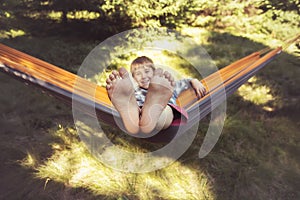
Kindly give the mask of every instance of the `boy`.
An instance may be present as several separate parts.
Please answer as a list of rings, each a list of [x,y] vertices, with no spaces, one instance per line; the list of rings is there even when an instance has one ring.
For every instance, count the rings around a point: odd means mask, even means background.
[[[199,97],[203,97],[205,94],[205,88],[198,79],[186,79],[175,81],[174,80],[170,73],[159,68],[155,70],[153,62],[151,59],[145,56],[142,56],[135,59],[131,64],[130,70],[133,78],[137,84],[135,88],[130,79],[130,76],[126,69],[122,68],[117,71],[113,71],[106,80],[107,85],[106,88],[110,99],[117,110],[119,112],[126,129],[130,134],[144,133],[146,134],[151,133],[154,129],[159,130],[168,128],[172,123],[174,119],[174,115],[181,115],[187,119],[187,113],[181,108],[176,105],[176,99],[181,92],[189,87],[189,83],[192,86]]]

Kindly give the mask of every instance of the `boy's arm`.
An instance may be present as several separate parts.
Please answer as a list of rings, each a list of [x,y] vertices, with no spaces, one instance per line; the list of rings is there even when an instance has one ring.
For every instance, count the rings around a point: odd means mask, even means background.
[[[174,89],[174,94],[175,98],[177,98],[181,92],[191,87],[195,90],[196,94],[199,98],[203,97],[206,93],[206,90],[202,83],[197,79],[189,78],[185,78],[187,79],[182,79],[176,82]]]
[[[192,87],[195,91],[197,95],[200,99],[202,97],[206,94],[206,90],[202,83],[197,79],[192,79],[191,78],[190,83]]]

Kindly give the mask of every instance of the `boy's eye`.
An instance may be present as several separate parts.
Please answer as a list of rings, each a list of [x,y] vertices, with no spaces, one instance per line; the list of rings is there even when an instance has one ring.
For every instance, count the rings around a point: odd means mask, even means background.
[[[141,75],[141,73],[139,72],[135,72],[134,75],[137,76]]]

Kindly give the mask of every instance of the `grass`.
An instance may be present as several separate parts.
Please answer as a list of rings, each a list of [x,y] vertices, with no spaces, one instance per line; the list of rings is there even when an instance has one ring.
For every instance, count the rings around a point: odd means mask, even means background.
[[[170,166],[159,171],[155,172],[141,174],[127,173],[114,170],[102,164],[96,159],[92,157],[83,144],[76,136],[76,132],[72,127],[66,128],[61,126],[51,133],[61,139],[61,143],[51,144],[55,152],[46,162],[37,166],[35,161],[33,161],[35,156],[31,154],[27,154],[27,156],[20,164],[26,167],[37,167],[36,177],[46,180],[45,187],[47,190],[47,184],[52,181],[64,183],[73,188],[82,187],[87,189],[96,195],[104,195],[115,197],[127,197],[125,198],[135,197],[139,199],[151,199],[155,198],[172,199],[213,199],[213,195],[210,189],[209,182],[205,174],[198,169],[190,168],[179,162],[176,162]]]
[[[269,64],[227,100],[227,116],[221,137],[212,152],[202,159],[198,159],[198,152],[207,128],[208,118],[202,121],[196,138],[188,151],[170,166],[150,173],[136,174],[122,172],[109,168],[92,157],[79,139],[74,127],[70,108],[60,102],[18,82],[3,74],[0,74],[1,97],[0,101],[1,151],[1,198],[8,199],[254,199],[299,199],[300,195],[298,188],[300,182],[299,137],[299,91],[300,83],[299,58],[295,52],[295,44]],[[1,37],[3,43],[16,48],[73,72],[77,70],[83,59],[99,41],[81,41],[64,36],[32,37],[24,35],[13,37]],[[184,33],[196,37],[198,42],[205,47],[218,66],[222,67],[250,53],[275,44],[280,43],[280,39],[264,39],[273,37],[268,34],[245,34],[228,31],[224,33],[196,28],[183,29]],[[132,151],[142,152],[158,145],[143,143],[137,145],[133,142],[124,141],[122,137],[115,137],[116,142]],[[118,131],[109,127],[105,127],[113,134]]]

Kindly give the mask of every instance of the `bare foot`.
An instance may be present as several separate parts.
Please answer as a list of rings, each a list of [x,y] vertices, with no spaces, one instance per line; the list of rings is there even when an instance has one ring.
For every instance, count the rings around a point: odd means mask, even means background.
[[[128,73],[126,69],[122,68],[117,71],[113,71],[109,76],[106,81],[107,85],[106,87],[108,95],[114,106],[119,113],[126,129],[130,134],[137,134],[139,131],[139,108],[135,98],[133,85],[131,81]]]
[[[149,133],[154,130],[161,115],[172,95],[174,88],[174,80],[172,76],[167,72],[163,73],[163,69],[156,69],[152,78],[149,86],[148,91],[144,105],[142,109],[142,113],[140,121],[140,127],[142,132],[145,133]]]

